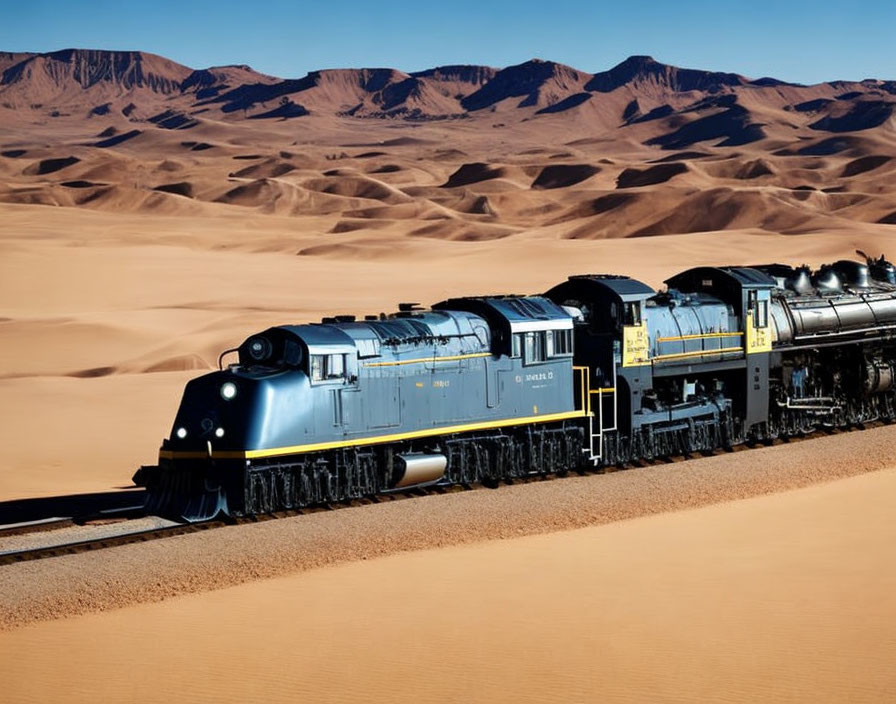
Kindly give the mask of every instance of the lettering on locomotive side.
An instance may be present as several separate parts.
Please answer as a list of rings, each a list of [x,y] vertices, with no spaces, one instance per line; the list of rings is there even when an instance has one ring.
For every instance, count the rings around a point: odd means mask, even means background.
[[[646,322],[636,325],[628,325],[623,327],[623,339],[622,362],[622,367],[640,366],[649,364],[649,339]]]
[[[552,381],[555,375],[554,372],[549,370],[545,372],[537,372],[515,375],[514,380],[517,384],[528,383],[533,384],[531,388],[543,388],[547,386],[547,384],[540,384],[536,382],[543,382]]]
[[[772,337],[770,328],[767,324],[764,326],[757,325],[756,317],[752,311],[747,311],[746,320],[746,350],[747,354],[751,354],[763,352],[770,352],[772,349]]]
[[[432,384],[434,388],[446,388],[450,387],[450,380],[434,380]]]

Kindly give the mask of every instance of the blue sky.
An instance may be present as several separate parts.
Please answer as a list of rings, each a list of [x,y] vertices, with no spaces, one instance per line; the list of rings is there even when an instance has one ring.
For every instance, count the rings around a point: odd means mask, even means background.
[[[558,0],[475,1],[453,0],[442,3],[346,0],[309,2],[280,0],[230,2],[201,0],[66,0],[0,0],[0,51],[50,51],[63,48],[137,49],[162,55],[195,68],[228,63],[246,63],[261,71],[284,77],[299,77],[317,68],[386,66],[412,71],[455,62],[504,66],[536,57],[555,60],[591,72],[607,69],[632,54],[649,54],[661,61],[681,66],[738,72],[753,78],[768,76],[808,83],[835,79],[896,78],[896,2],[888,1],[739,2],[699,0],[614,2]]]

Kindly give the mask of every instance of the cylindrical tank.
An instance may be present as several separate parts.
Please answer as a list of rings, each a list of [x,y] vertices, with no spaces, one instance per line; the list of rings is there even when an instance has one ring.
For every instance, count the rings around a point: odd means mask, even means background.
[[[779,328],[779,341],[787,342],[786,335],[780,335],[781,324],[786,316],[778,316],[774,309],[786,307],[793,324],[793,336],[797,339],[808,336],[842,333],[896,324],[896,296],[892,294],[880,294],[863,298],[856,296],[842,296],[834,298],[816,298],[778,299],[773,307],[773,316]]]
[[[894,385],[894,370],[892,365],[889,361],[874,360],[866,362],[864,388],[867,394],[883,392],[892,389]]]
[[[673,291],[665,298],[650,303],[645,310],[645,318],[650,339],[651,358],[657,361],[684,359],[692,356],[710,362],[716,354],[726,348],[738,347],[743,344],[734,311],[722,301],[706,294],[699,294],[683,296]]]
[[[789,344],[793,341],[794,335],[794,330],[792,320],[788,309],[782,299],[773,299],[770,308],[771,313],[770,319],[773,330],[773,334],[772,338],[775,345]]]
[[[439,480],[444,474],[447,464],[447,456],[440,454],[414,453],[407,453],[394,456],[397,473],[399,479],[393,488],[399,488],[432,483]]]

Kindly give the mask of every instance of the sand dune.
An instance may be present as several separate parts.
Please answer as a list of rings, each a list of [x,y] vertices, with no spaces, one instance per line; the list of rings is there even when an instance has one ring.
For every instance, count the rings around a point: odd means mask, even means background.
[[[80,161],[77,157],[71,156],[45,159],[24,169],[23,175],[35,176],[53,173],[72,166]]]
[[[459,226],[457,222],[447,221],[425,225],[411,231],[409,235],[452,241],[477,242],[502,238],[510,236],[515,231],[509,228],[484,224],[464,224]]]
[[[563,188],[577,184],[589,178],[600,171],[600,167],[590,164],[572,164],[566,165],[554,164],[543,167],[532,184],[532,188],[544,188],[548,189]]]
[[[450,188],[468,185],[495,178],[499,178],[506,174],[506,170],[499,167],[494,167],[484,163],[469,163],[463,165],[449,176],[448,180],[445,182],[444,187]]]
[[[666,182],[678,175],[688,172],[687,164],[679,162],[671,162],[665,164],[653,166],[642,170],[631,168],[625,170],[618,175],[617,180],[617,188],[628,188],[654,185]]]
[[[372,178],[335,173],[324,178],[308,180],[302,183],[303,187],[313,191],[351,198],[360,198],[378,200],[392,204],[402,202],[406,202],[410,199],[407,195],[383,182]]]
[[[194,190],[193,185],[189,182],[184,181],[175,183],[161,184],[155,187],[154,190],[192,198],[194,194]]]
[[[848,177],[853,176],[877,169],[891,161],[893,157],[882,155],[871,155],[859,158],[847,163],[844,167],[840,175],[843,177]]]
[[[387,220],[380,220],[369,218],[359,218],[355,219],[343,219],[339,221],[333,226],[329,232],[335,234],[371,229],[372,230],[385,228],[391,225],[393,221]]]
[[[244,168],[232,173],[232,177],[241,178],[275,178],[286,174],[296,169],[296,165],[273,159]]]
[[[470,191],[464,190],[457,199],[453,199],[442,201],[452,210],[463,213],[481,215],[489,215],[494,216],[498,214],[488,196],[484,195],[478,195]]]

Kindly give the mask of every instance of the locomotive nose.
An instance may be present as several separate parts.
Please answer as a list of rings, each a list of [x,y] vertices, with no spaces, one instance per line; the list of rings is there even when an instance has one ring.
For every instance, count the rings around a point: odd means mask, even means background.
[[[256,386],[251,379],[241,378],[229,370],[213,373],[192,381],[187,386],[168,441],[171,450],[214,450],[237,447],[241,439],[236,429],[246,426],[242,421],[246,413],[245,408],[252,403]]]

